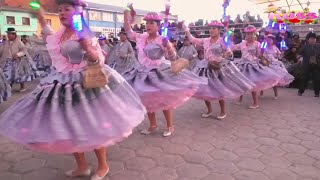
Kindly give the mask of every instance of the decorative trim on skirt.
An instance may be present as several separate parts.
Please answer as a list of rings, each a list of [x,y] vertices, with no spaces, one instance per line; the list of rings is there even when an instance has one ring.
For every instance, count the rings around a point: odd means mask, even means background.
[[[164,61],[159,67],[155,68],[146,68],[145,66],[141,65],[124,74],[124,77],[135,90],[140,97],[148,112],[157,112],[155,111],[170,109],[178,107],[182,105],[194,95],[201,84],[207,84],[207,78],[202,78],[198,76],[192,72],[186,69],[182,71],[178,74],[174,74],[171,70],[169,61]]]
[[[0,133],[15,141],[24,145],[33,150],[54,153],[68,153],[89,151],[94,149],[112,145],[122,140],[130,135],[133,129],[143,121],[146,112],[144,107],[139,98],[127,82],[117,73],[109,67],[106,66],[105,71],[109,78],[109,82],[105,87],[92,89],[85,89],[81,86],[83,79],[83,71],[76,73],[63,74],[52,69],[50,73],[42,80],[40,84],[32,93],[18,101],[5,111],[0,117]]]
[[[255,87],[255,84],[243,75],[240,71],[231,61],[227,60],[223,60],[220,64],[221,68],[217,70],[210,69],[209,67],[204,68],[204,62],[208,60],[203,60],[199,66],[195,67],[194,72],[201,77],[208,77],[208,85],[201,85],[194,97],[198,99],[209,100],[215,100],[232,99],[237,98]]]
[[[234,61],[234,63],[240,70],[242,74],[250,80],[256,85],[252,90],[253,91],[260,91],[272,88],[273,87],[279,83],[282,77],[274,71],[274,70],[267,66],[264,66],[257,61],[253,61],[244,59],[242,59]]]

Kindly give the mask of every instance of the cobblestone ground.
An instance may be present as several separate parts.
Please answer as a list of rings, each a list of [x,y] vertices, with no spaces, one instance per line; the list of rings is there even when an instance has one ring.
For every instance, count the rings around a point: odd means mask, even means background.
[[[244,105],[240,106],[228,103],[227,107],[229,113],[227,119],[219,121],[213,118],[203,119],[199,116],[204,110],[204,103],[193,99],[175,111],[174,115],[176,127],[176,134],[168,138],[162,138],[160,133],[149,136],[140,135],[137,131],[147,125],[147,121],[140,125],[128,139],[108,149],[108,159],[111,169],[110,174],[104,180],[320,180],[320,99],[313,97],[311,91],[306,92],[306,96],[300,97],[296,96],[296,90],[290,89],[280,89],[280,100],[272,100],[272,91],[267,91],[261,101],[261,109],[248,110],[247,106],[250,100],[250,96],[246,96]],[[68,180],[62,173],[74,167],[73,158],[69,155],[54,155],[32,152],[0,136],[0,180]],[[1,113],[13,102],[29,92],[17,93],[7,102],[0,106]],[[94,165],[96,161],[93,154],[89,153],[86,158]],[[160,126],[164,127],[164,117],[159,112],[158,117]],[[216,115],[218,112],[218,106],[215,102],[214,106]],[[35,83],[28,86],[30,90]]]

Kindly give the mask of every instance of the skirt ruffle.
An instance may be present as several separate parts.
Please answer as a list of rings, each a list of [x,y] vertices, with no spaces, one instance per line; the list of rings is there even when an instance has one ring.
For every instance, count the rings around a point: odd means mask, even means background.
[[[4,102],[5,101],[12,95],[11,92],[11,87],[7,81],[2,71],[2,69],[0,69],[0,103]]]
[[[114,62],[113,66],[116,71],[120,74],[121,74],[121,75],[130,70],[136,66],[136,60],[137,59],[129,57],[131,58],[122,59],[118,59]]]
[[[292,82],[294,81],[294,77],[290,74],[288,72],[285,65],[280,61],[272,61],[271,60],[269,68],[270,67],[271,68],[282,77],[278,84],[276,85],[279,86],[287,86]]]
[[[33,64],[29,62],[28,58],[26,57],[27,56],[23,57],[19,60],[7,59],[5,65],[3,69],[4,74],[8,82],[21,83],[25,82],[32,81],[38,77],[39,77],[39,73],[36,69]]]
[[[192,72],[188,70],[184,70],[178,74],[173,73],[170,68],[170,61],[164,61],[159,67],[155,68],[147,68],[141,65],[124,74],[124,77],[135,90],[140,97],[148,112],[157,112],[155,111],[170,109],[175,108],[181,105],[191,98],[194,95],[201,84],[207,84],[207,78],[203,78],[199,77]]]
[[[209,100],[215,100],[232,99],[237,98],[255,87],[255,84],[243,75],[240,71],[232,62],[224,59],[221,63],[221,67],[220,70],[216,70],[210,69],[206,66],[204,66],[205,61],[201,61],[201,63],[194,70],[195,73],[201,77],[208,77],[208,85],[201,85],[194,97],[198,99]]]
[[[251,90],[254,91],[261,91],[272,88],[273,87],[277,85],[280,81],[282,77],[278,74],[271,68],[267,66],[264,66],[257,61],[252,61],[244,59],[239,59],[241,60],[235,60],[234,63],[240,70],[241,73],[247,78],[255,84],[255,87]]]
[[[52,65],[52,61],[50,56],[48,52],[49,51],[39,51],[41,52],[37,54],[33,59],[33,60],[35,63],[36,68],[41,71],[47,71]]]
[[[144,107],[139,98],[130,86],[120,75],[110,68],[106,66],[105,71],[109,76],[108,84],[105,87],[92,89],[85,89],[81,86],[83,79],[83,72],[65,74],[57,72],[53,69],[46,77],[42,79],[40,84],[32,93],[18,101],[4,112],[1,116],[0,130],[1,134],[10,138],[17,142],[22,144],[33,150],[52,153],[68,153],[89,151],[94,149],[112,145],[122,140],[130,135],[133,129],[143,121],[146,112]]]

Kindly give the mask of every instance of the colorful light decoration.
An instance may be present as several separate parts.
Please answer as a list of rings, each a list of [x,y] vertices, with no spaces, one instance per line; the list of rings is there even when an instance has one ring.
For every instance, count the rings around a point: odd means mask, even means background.
[[[280,46],[281,50],[287,50],[288,48],[284,39],[282,39],[281,43],[280,41]]]
[[[80,14],[75,14],[75,16],[74,14],[72,18],[73,20],[73,25],[74,29],[78,32],[81,32],[83,30],[82,17]]]
[[[222,5],[223,9],[222,22],[226,28],[227,27],[228,27],[230,19],[229,18],[226,14],[227,7],[229,6],[231,0],[224,0]]]
[[[267,47],[268,43],[265,41],[264,40],[261,44],[261,49],[265,49]]]
[[[34,0],[30,2],[29,5],[32,9],[37,10],[41,7],[40,3],[36,0]]]
[[[130,23],[133,24],[134,22],[134,18],[135,20],[136,13],[133,7],[133,3],[128,3],[126,9],[126,10],[130,11],[130,17],[131,15],[130,19]]]
[[[285,23],[281,23],[280,25],[279,23],[279,31],[285,30],[286,32],[287,28],[287,27]]]
[[[223,11],[223,16],[226,16],[226,10],[229,5],[231,0],[224,0],[223,5],[222,3]]]
[[[168,37],[168,28],[166,27],[162,27],[161,30],[161,35],[164,37]]]
[[[80,4],[79,4],[75,6],[76,13],[72,16],[72,20],[73,20],[72,24],[74,29],[76,30],[78,35],[80,39],[85,39],[93,37],[93,34],[88,26],[85,21],[83,17],[83,6]]]
[[[232,41],[231,42],[231,37],[234,33],[234,28],[232,28],[228,30],[224,38],[224,41],[227,46],[230,46]]]
[[[76,8],[75,6],[76,12],[77,13],[72,16],[73,22],[73,26],[76,31],[79,32],[83,31],[83,23],[82,19],[83,7],[79,5],[80,6],[76,6]]]
[[[170,5],[170,0],[166,0],[165,5],[165,12],[164,25],[161,29],[161,35],[166,38],[168,37],[168,24],[170,13],[171,3]]]

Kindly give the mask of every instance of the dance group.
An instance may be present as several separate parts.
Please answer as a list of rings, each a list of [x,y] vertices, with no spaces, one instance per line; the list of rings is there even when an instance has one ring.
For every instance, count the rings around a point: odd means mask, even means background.
[[[230,47],[226,45],[220,36],[220,32],[224,27],[219,21],[210,22],[210,37],[201,39],[194,38],[190,33],[187,27],[183,26],[189,41],[204,46],[204,60],[199,61],[192,70],[184,69],[178,72],[173,71],[171,62],[182,63],[172,44],[158,33],[162,18],[156,13],[148,13],[145,17],[147,33],[139,34],[132,31],[129,21],[131,14],[127,9],[124,14],[124,27],[126,32],[121,33],[137,43],[137,63],[129,65],[120,60],[131,62],[135,56],[133,52],[126,54],[121,52],[123,47],[127,48],[126,43],[118,43],[116,51],[108,55],[100,46],[96,38],[81,38],[74,29],[72,23],[72,17],[76,12],[75,6],[86,4],[76,0],[55,0],[59,8],[59,17],[63,27],[58,32],[54,32],[47,26],[41,9],[36,12],[39,22],[43,28],[43,34],[45,38],[47,50],[52,60],[52,67],[41,80],[39,86],[31,93],[15,103],[0,116],[0,133],[5,136],[33,150],[51,153],[72,153],[78,166],[73,170],[66,172],[69,177],[91,176],[91,180],[102,180],[110,170],[106,160],[106,147],[121,141],[132,133],[133,129],[143,121],[147,112],[150,123],[150,127],[140,132],[147,135],[157,131],[156,112],[163,111],[167,124],[167,128],[163,133],[163,137],[170,136],[174,131],[172,109],[180,106],[193,97],[204,100],[208,111],[201,116],[205,118],[212,116],[212,111],[210,101],[218,100],[222,111],[216,118],[221,119],[226,118],[225,100],[241,97],[238,104],[242,102],[242,95],[248,91],[252,91],[253,103],[249,108],[254,109],[259,107],[257,93],[270,88],[287,85],[292,81],[293,77],[289,75],[281,62],[277,60],[281,53],[273,43],[274,37],[268,35],[268,46],[263,52],[255,38],[256,27],[249,26],[245,29],[246,39],[241,43]],[[107,80],[106,86],[92,88],[85,88],[83,84],[86,78],[88,68],[99,64]],[[98,165],[93,177],[83,152],[94,150],[98,160]],[[112,63],[116,70],[104,64],[105,56],[114,56],[116,60]],[[242,50],[242,59],[231,61],[233,50]],[[20,56],[18,52],[12,52],[11,63],[15,63]],[[1,98],[8,93],[8,89],[1,88]],[[190,56],[194,57],[195,52],[188,52]],[[121,75],[116,71],[118,66],[120,71]]]

